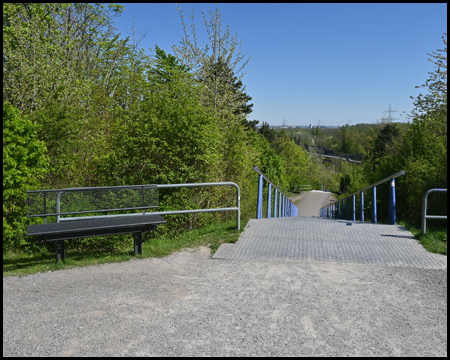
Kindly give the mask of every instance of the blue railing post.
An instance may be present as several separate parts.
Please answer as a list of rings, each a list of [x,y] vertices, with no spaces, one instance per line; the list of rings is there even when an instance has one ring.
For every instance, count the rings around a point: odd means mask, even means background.
[[[263,199],[263,181],[266,180],[269,184],[268,188],[267,209],[267,218],[272,218],[272,188],[275,188],[273,211],[273,218],[279,217],[296,216],[298,215],[298,210],[296,206],[272,183],[270,179],[266,176],[256,167],[253,169],[258,172],[260,176],[259,178],[258,189],[257,205],[256,214],[256,219],[263,219],[263,208],[264,204]],[[278,215],[277,212],[277,206],[278,208]]]
[[[277,216],[277,198],[278,192],[277,188],[275,188],[274,201],[274,218],[278,217]]]
[[[331,210],[331,215],[338,219],[344,219],[356,221],[356,196],[359,192],[361,198],[360,199],[361,208],[360,209],[360,220],[364,222],[365,220],[364,197],[364,191],[372,189],[371,221],[371,223],[377,223],[377,208],[376,187],[379,185],[389,181],[390,182],[389,199],[389,206],[388,223],[391,225],[396,225],[396,205],[395,182],[396,178],[405,174],[404,170],[399,172],[372,184],[360,190],[349,195],[343,199],[333,202],[335,211],[333,216],[333,207]],[[348,199],[353,196],[352,200],[353,206],[351,219],[349,216],[350,205]],[[325,209],[329,206],[327,205],[321,208],[321,216],[326,216]]]
[[[349,199],[347,196],[346,207],[346,220],[349,220]]]
[[[262,215],[263,197],[263,176],[261,175],[260,174],[259,179],[258,193],[257,206],[257,211],[256,218],[258,219],[262,219]]]
[[[361,221],[364,221],[364,192],[359,193],[361,194],[361,204],[360,217]]]
[[[372,209],[371,223],[377,223],[377,214],[376,197],[376,186],[374,186],[372,190],[372,206],[371,211]]]
[[[396,205],[395,186],[395,179],[392,179],[391,182],[390,186],[389,203],[389,224],[394,225],[396,225]]]
[[[356,201],[355,195],[353,195],[352,202],[353,206],[352,211],[352,220],[355,221],[356,219],[356,203],[355,199]]]
[[[280,191],[279,198],[279,217],[283,217],[282,214],[282,194]]]

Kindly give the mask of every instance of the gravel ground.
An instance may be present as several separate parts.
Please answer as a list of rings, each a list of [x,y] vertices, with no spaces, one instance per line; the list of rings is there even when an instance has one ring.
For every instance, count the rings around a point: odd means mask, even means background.
[[[215,260],[210,258],[209,248],[203,247],[195,251],[181,251],[160,259],[145,259],[17,277],[3,278],[3,356],[443,356],[447,356],[447,270],[421,269],[410,267],[388,267],[366,264],[321,263],[312,261],[269,261]]]

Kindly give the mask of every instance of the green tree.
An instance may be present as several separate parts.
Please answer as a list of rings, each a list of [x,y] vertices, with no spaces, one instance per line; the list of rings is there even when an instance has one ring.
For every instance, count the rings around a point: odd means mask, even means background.
[[[7,102],[3,102],[3,107],[3,250],[18,250],[25,247],[29,244],[26,234],[26,225],[32,222],[26,216],[26,206],[25,202],[27,190],[35,190],[39,187],[40,181],[48,169],[48,162],[47,151],[44,143],[38,140],[36,134],[36,126],[28,119],[19,115],[19,110]]]
[[[240,51],[241,42],[236,37],[231,35],[229,27],[223,32],[220,10],[216,7],[214,14],[209,11],[209,20],[202,10],[202,14],[208,38],[209,44],[198,46],[197,31],[195,25],[195,16],[193,11],[191,17],[193,24],[191,28],[192,40],[189,36],[182,9],[178,6],[182,22],[184,33],[180,46],[173,45],[175,55],[181,63],[188,66],[192,71],[196,78],[208,82],[204,88],[208,103],[212,103],[215,115],[229,109],[232,113],[247,114],[251,111],[251,105],[246,103],[251,99],[245,93],[245,88],[241,81],[243,75],[242,71],[250,59],[246,60],[240,65],[244,58]]]
[[[447,112],[447,34],[445,33],[442,37],[445,48],[443,49],[439,49],[431,54],[427,54],[431,57],[427,59],[435,65],[435,71],[429,73],[429,77],[425,83],[420,86],[416,86],[416,88],[425,88],[428,92],[428,94],[419,94],[414,100],[414,104],[413,117],[419,117],[422,115],[426,115],[432,112],[434,113],[442,111]]]
[[[310,159],[308,154],[301,146],[296,145],[294,141],[286,136],[280,136],[276,141],[279,156],[284,160],[286,177],[289,185],[289,190],[293,189],[296,186],[304,184],[310,184],[315,176],[313,164]]]
[[[123,7],[118,5],[109,5],[106,10],[103,4],[94,5],[81,3],[71,4],[65,4],[49,3],[45,4],[31,3],[4,3],[3,11],[3,99],[18,107],[20,111],[30,112],[42,108],[55,100],[75,103],[83,101],[89,77],[96,74],[97,62],[101,51],[100,44],[111,36],[111,20],[114,14],[120,13]]]
[[[270,126],[267,122],[263,122],[263,123],[258,132],[261,135],[265,137],[269,144],[273,144],[274,141],[276,136],[274,130],[270,128]]]
[[[372,142],[372,148],[369,152],[366,163],[366,167],[368,168],[368,172],[376,167],[385,156],[392,157],[397,153],[397,144],[400,139],[400,130],[398,125],[394,123],[388,123],[381,129],[377,136]]]

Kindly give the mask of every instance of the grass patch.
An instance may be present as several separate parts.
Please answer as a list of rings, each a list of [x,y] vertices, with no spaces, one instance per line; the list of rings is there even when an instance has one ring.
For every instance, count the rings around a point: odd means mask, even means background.
[[[189,231],[172,237],[166,236],[159,236],[143,242],[142,247],[142,255],[134,255],[132,235],[130,233],[130,246],[125,249],[115,250],[108,253],[103,251],[90,251],[82,252],[75,250],[66,250],[66,260],[56,263],[56,252],[42,254],[12,253],[3,253],[3,276],[24,276],[42,272],[54,271],[76,267],[81,267],[107,263],[113,263],[127,261],[137,258],[159,257],[163,257],[183,248],[194,248],[202,246],[210,246],[212,254],[216,251],[222,243],[233,243],[237,241],[241,232],[236,229],[236,220],[231,221],[211,224],[202,228]],[[246,222],[240,224],[242,230],[245,226]]]
[[[427,232],[422,236],[421,229],[416,226],[404,223],[399,224],[405,226],[424,247],[430,252],[440,254],[447,255],[447,229],[441,226],[427,226]]]

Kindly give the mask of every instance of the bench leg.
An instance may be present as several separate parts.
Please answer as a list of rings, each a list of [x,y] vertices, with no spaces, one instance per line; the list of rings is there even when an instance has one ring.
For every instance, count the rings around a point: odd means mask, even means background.
[[[57,262],[62,261],[60,260],[65,260],[65,242],[64,240],[60,240],[56,242],[57,248]]]
[[[138,233],[133,233],[134,237],[134,247],[135,255],[141,255],[142,253],[142,232],[136,232]]]

